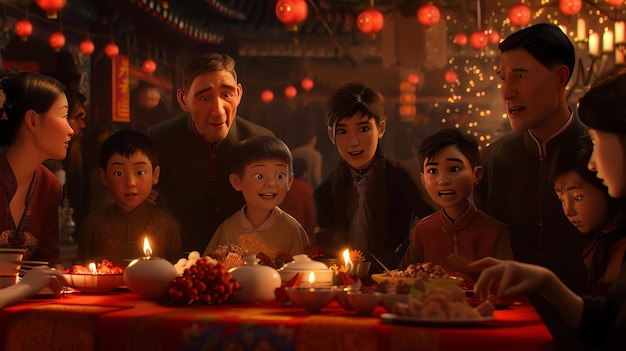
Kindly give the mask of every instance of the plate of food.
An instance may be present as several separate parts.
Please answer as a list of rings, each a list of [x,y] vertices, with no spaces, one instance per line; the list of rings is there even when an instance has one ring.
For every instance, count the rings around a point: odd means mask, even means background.
[[[494,319],[493,315],[488,316],[484,316],[461,318],[448,319],[436,318],[427,318],[420,316],[410,316],[398,315],[390,313],[384,313],[380,315],[384,322],[390,324],[414,325],[421,326],[446,327],[462,327],[471,326],[490,321]]]
[[[412,278],[404,277],[394,277],[383,274],[372,274],[371,277],[375,282],[380,283],[387,282],[395,284],[400,284],[413,285],[417,279],[423,279],[426,288],[435,287],[444,287],[452,285],[459,286],[463,281],[463,279],[454,277],[434,278],[428,278],[416,277]]]

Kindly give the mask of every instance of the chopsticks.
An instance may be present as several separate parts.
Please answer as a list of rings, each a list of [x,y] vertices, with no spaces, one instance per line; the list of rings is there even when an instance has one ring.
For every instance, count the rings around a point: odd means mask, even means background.
[[[370,254],[376,261],[388,274],[392,275],[392,272],[377,258],[374,254],[370,252]]]

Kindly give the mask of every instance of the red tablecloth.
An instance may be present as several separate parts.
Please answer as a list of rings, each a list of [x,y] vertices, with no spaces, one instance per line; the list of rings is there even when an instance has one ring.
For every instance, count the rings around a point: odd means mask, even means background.
[[[385,324],[379,315],[386,311],[379,306],[372,316],[357,316],[354,311],[346,311],[334,302],[317,315],[309,315],[297,307],[283,307],[277,302],[259,305],[242,305],[230,304],[217,306],[172,307],[145,300],[132,293],[113,293],[102,295],[74,293],[63,299],[33,299],[0,311],[0,343],[6,351],[20,350],[227,350],[408,350],[508,350],[554,350],[551,335],[531,305],[525,304],[512,306],[508,309],[496,310],[493,321],[455,328],[429,327]]]

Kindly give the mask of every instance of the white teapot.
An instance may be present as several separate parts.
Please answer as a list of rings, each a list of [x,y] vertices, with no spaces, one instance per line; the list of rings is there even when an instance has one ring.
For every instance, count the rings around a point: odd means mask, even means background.
[[[239,282],[241,288],[234,291],[233,298],[235,302],[244,303],[258,303],[271,301],[277,299],[273,291],[281,286],[281,279],[278,273],[274,268],[267,266],[258,264],[259,260],[254,254],[243,257],[247,264],[231,268],[229,271],[232,275],[233,279]]]

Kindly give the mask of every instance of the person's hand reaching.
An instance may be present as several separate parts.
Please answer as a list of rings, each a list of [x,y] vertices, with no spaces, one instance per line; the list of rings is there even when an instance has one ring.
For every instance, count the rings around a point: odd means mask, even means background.
[[[540,292],[545,287],[546,283],[554,274],[544,267],[535,265],[527,264],[515,261],[503,261],[491,257],[487,257],[468,264],[473,268],[482,269],[482,272],[474,287],[474,291],[475,295],[481,298],[486,299],[489,293],[495,294],[499,298],[504,298],[517,295],[521,295],[533,292]]]
[[[35,294],[37,293],[47,286],[53,291],[56,296],[60,296],[63,287],[68,286],[67,282],[61,272],[61,271],[45,266],[39,266],[33,268],[25,274],[19,284],[24,284],[29,287],[30,294]]]

